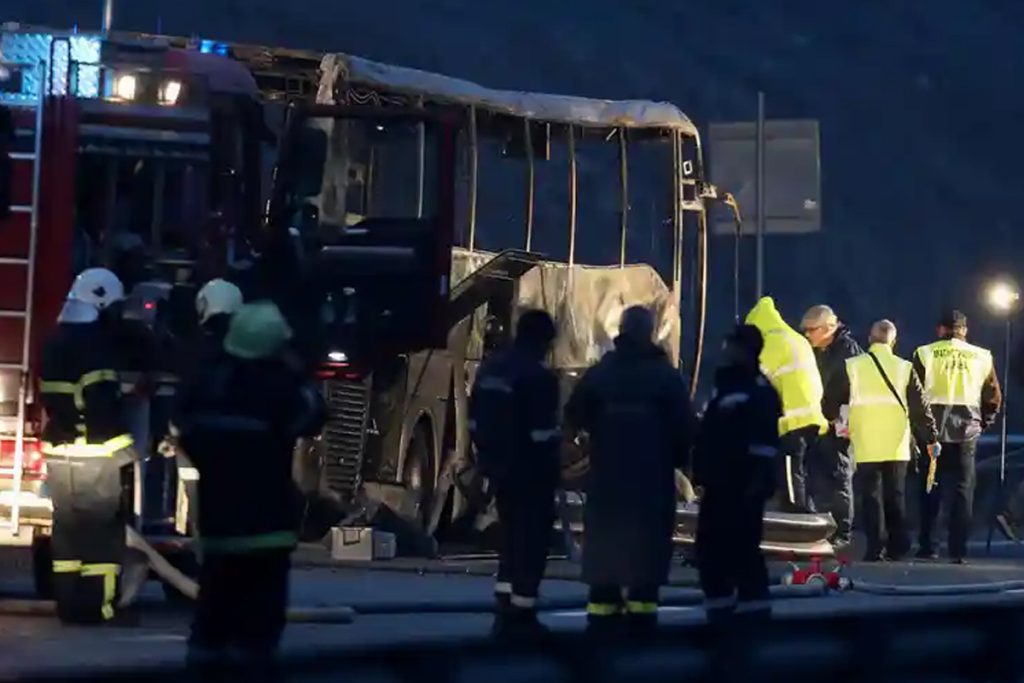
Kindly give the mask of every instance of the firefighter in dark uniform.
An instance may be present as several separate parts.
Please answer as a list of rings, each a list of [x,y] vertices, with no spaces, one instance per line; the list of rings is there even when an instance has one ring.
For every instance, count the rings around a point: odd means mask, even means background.
[[[623,626],[643,632],[656,625],[660,587],[666,582],[672,554],[677,499],[675,469],[686,465],[692,438],[693,414],[683,380],[662,349],[653,342],[654,318],[647,309],[636,305],[623,312],[614,348],[584,374],[572,392],[564,413],[569,434],[585,433],[589,438],[589,466],[585,486],[583,580],[590,586],[588,621],[596,632]]]
[[[43,437],[49,488],[53,503],[52,547],[55,595],[58,615],[64,623],[103,623],[114,619],[118,580],[124,555],[126,514],[122,496],[122,468],[134,460],[133,443],[125,421],[119,377],[116,368],[115,315],[125,293],[121,281],[108,270],[96,268],[83,271],[75,280],[58,321],[58,327],[43,348],[40,370],[40,393],[47,416]]]
[[[554,515],[555,492],[560,478],[560,458],[561,432],[558,419],[559,400],[557,377],[543,364],[556,336],[555,323],[545,311],[531,310],[520,315],[512,347],[495,352],[479,368],[470,396],[470,429],[481,473],[488,478],[495,495],[501,532],[497,581],[494,588],[497,604],[495,635],[527,635],[541,631],[536,609],[539,585],[544,572]]]
[[[199,529],[202,560],[199,597],[188,650],[191,662],[200,667],[229,665],[233,652],[240,654],[250,676],[258,676],[272,662],[284,627],[291,553],[296,544],[301,504],[292,476],[292,454],[297,437],[318,434],[325,418],[325,408],[315,388],[282,359],[291,331],[279,309],[269,301],[244,305],[232,319],[223,347],[225,352],[183,388],[174,420],[182,449],[199,470]]]
[[[762,334],[753,326],[740,324],[725,341],[725,363],[716,371],[714,393],[705,411],[699,432],[694,457],[696,483],[703,487],[696,540],[700,576],[708,619],[713,622],[736,615],[748,618],[770,616],[768,573],[760,550],[765,504],[774,494],[779,445],[778,424],[783,409],[777,392],[759,370],[758,362],[763,346]]]

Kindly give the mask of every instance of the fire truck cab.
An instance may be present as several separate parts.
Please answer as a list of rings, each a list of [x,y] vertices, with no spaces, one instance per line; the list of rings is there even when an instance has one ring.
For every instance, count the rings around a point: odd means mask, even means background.
[[[110,267],[123,279],[129,295],[124,314],[156,332],[162,327],[181,337],[192,315],[174,315],[174,302],[189,313],[195,284],[224,273],[245,256],[259,228],[262,168],[259,144],[267,137],[257,85],[251,70],[208,41],[177,47],[160,37],[51,31],[6,24],[0,27],[0,123],[8,122],[6,135],[0,130],[0,285],[0,545],[29,545],[48,535],[52,508],[45,488],[45,466],[38,441],[43,419],[35,379],[41,346],[53,328],[74,274],[90,266]],[[144,458],[153,444],[140,444]]]

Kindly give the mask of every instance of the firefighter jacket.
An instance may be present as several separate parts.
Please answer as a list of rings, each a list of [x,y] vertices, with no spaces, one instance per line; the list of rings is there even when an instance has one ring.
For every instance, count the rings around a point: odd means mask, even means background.
[[[760,372],[736,366],[723,366],[716,371],[714,391],[702,417],[694,452],[694,482],[718,497],[730,494],[766,500],[772,496],[776,485],[777,457],[779,445],[778,421],[782,413],[781,403],[777,392]]]
[[[779,394],[782,402],[783,414],[779,421],[779,433],[784,434],[809,426],[816,426],[822,435],[827,431],[827,423],[822,412],[823,386],[813,350],[808,341],[785,322],[777,310],[771,297],[762,297],[748,315],[745,322],[758,328],[764,338],[764,346],[760,358],[761,370]]]
[[[947,443],[971,441],[995,421],[1001,406],[1002,399],[991,352],[955,337],[937,341],[916,350],[913,363],[924,385],[940,435],[940,441]]]
[[[199,472],[199,526],[204,553],[243,553],[261,549],[295,547],[302,501],[292,478],[292,455],[297,437],[318,435],[325,419],[325,407],[314,387],[279,359],[244,360],[224,355],[183,387],[173,421],[179,433],[179,443]]]
[[[559,422],[559,391],[556,375],[524,349],[513,346],[496,352],[485,360],[478,369],[469,399],[469,428],[481,474],[496,481],[512,485],[534,482],[543,487],[554,487],[559,480],[562,433]]]
[[[115,337],[107,323],[95,322],[86,324],[60,324],[43,349],[40,367],[40,392],[47,419],[43,432],[44,450],[47,454],[77,457],[110,457],[131,446],[133,442],[125,421],[117,364]]]
[[[677,496],[674,470],[688,464],[694,421],[690,402],[682,377],[661,349],[651,342],[639,343],[620,336],[615,341],[615,347],[583,375],[571,394],[565,410],[566,425],[572,433],[583,431],[589,435],[589,468],[585,480],[585,531],[583,579],[592,586],[654,586],[664,584],[672,554]]]
[[[935,422],[930,411],[928,398],[911,363],[896,356],[888,344],[874,343],[868,352],[847,360],[845,373],[834,378],[827,394],[825,409],[827,418],[835,416],[843,404],[849,404],[849,432],[855,460],[859,464],[892,461],[910,461],[913,440],[926,444],[935,443],[938,439]],[[871,355],[875,357],[899,396],[899,401],[887,385]]]

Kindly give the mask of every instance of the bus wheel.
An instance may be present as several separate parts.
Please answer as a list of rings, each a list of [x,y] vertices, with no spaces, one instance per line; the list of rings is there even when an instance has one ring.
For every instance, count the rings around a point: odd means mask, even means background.
[[[36,535],[32,541],[31,553],[32,557],[32,569],[35,593],[39,599],[52,599],[53,593],[52,551],[50,536]]]
[[[408,443],[403,471],[403,483],[405,490],[402,508],[402,516],[417,523],[425,531],[430,522],[429,518],[434,490],[434,466],[429,427],[421,423],[416,425]]]

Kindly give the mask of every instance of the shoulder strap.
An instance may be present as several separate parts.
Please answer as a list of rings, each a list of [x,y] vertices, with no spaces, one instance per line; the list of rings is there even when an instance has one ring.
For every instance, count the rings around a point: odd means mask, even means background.
[[[868,354],[871,358],[886,385],[905,413],[908,413],[907,408],[903,400],[889,378],[879,360],[873,352],[869,351]]]

